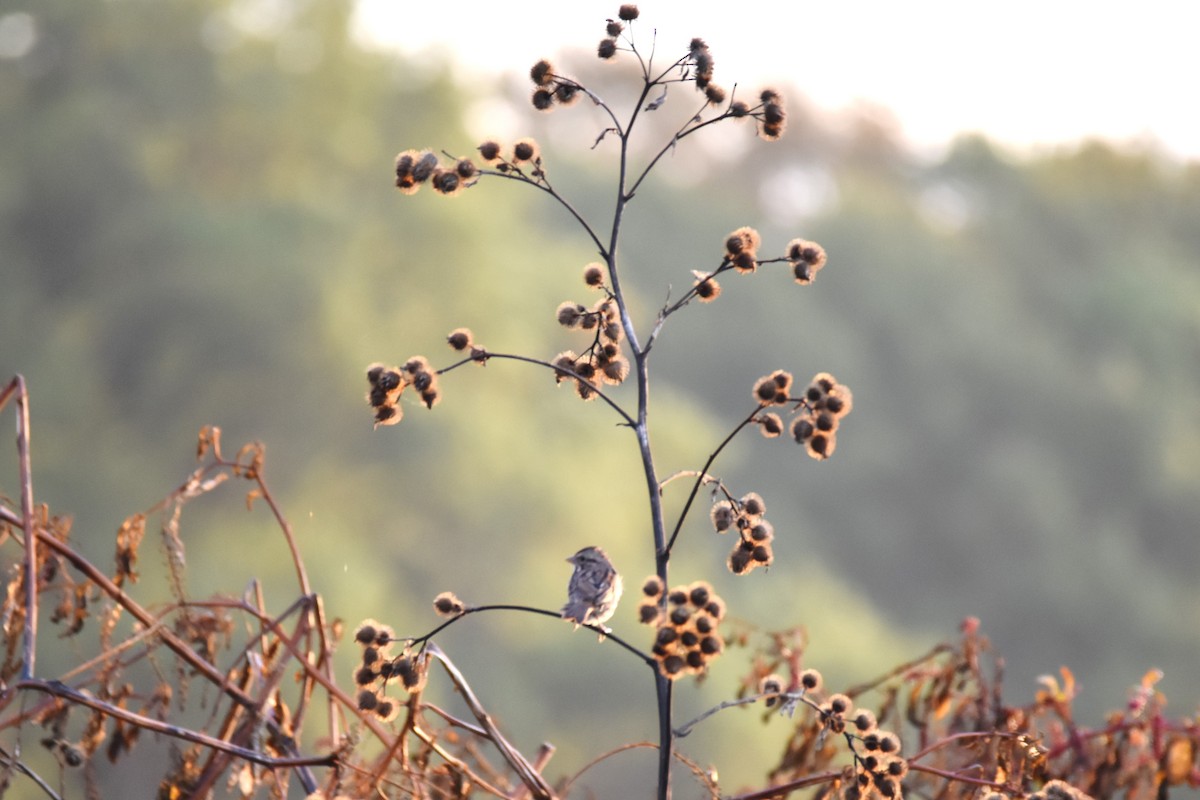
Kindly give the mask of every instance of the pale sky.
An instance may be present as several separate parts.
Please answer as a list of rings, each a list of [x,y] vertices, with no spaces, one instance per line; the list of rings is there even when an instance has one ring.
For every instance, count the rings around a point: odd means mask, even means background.
[[[1200,0],[1008,0],[1002,3],[967,0],[735,0],[726,4],[705,0],[645,0],[636,25],[639,47],[657,27],[660,53],[675,55],[694,35],[706,39],[716,60],[716,82],[727,87],[735,81],[748,88],[787,83],[800,88],[819,108],[837,111],[865,101],[886,107],[897,117],[906,140],[922,148],[936,148],[961,131],[980,131],[1003,144],[1019,148],[1051,146],[1094,135],[1119,141],[1152,140],[1177,155],[1200,160]],[[449,51],[468,75],[527,71],[534,61],[564,46],[593,50],[620,4],[615,0],[530,0],[485,4],[468,0],[416,3],[409,0],[359,0],[358,30],[371,39],[395,45],[406,54]]]

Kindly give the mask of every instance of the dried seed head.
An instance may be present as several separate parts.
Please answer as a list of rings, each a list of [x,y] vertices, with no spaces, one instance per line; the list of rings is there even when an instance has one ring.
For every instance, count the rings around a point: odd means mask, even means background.
[[[715,529],[719,533],[727,532],[733,525],[735,520],[735,514],[732,503],[727,500],[722,500],[714,504],[710,512],[710,518]]]
[[[598,288],[604,286],[604,271],[602,266],[597,263],[590,263],[584,269],[583,276],[584,284],[592,288]]]
[[[516,142],[513,147],[513,163],[521,163],[535,161],[540,157],[540,149],[536,141],[531,138],[525,138]]]
[[[779,694],[783,692],[785,684],[783,678],[777,674],[770,674],[762,678],[759,683],[759,694]]]
[[[368,645],[374,643],[377,633],[377,624],[373,620],[369,620],[362,623],[355,631],[354,638],[359,644]]]
[[[763,436],[767,438],[774,438],[779,436],[783,430],[783,422],[779,415],[774,413],[767,413],[759,416],[758,419],[759,429]]]
[[[436,611],[439,615],[451,617],[462,614],[464,610],[464,606],[461,600],[451,592],[441,592],[435,599],[433,604]]]
[[[454,350],[459,351],[465,350],[471,346],[473,341],[472,332],[467,328],[457,328],[450,333],[447,337],[447,342]]]
[[[531,80],[538,86],[545,86],[551,84],[554,76],[552,64],[547,59],[542,59],[534,64],[530,71]]]
[[[467,158],[460,158],[455,165],[455,173],[466,182],[478,174],[478,169],[474,162]]]
[[[617,50],[617,46],[615,40],[611,38],[603,38],[597,46],[597,54],[599,58],[606,60],[613,58]]]
[[[501,156],[501,145],[493,140],[489,140],[482,143],[478,149],[482,158],[489,164],[499,160]]]
[[[578,98],[580,94],[580,88],[576,83],[561,82],[554,88],[554,99],[560,104],[564,106],[568,106],[574,103]]]
[[[760,516],[765,513],[765,503],[760,495],[754,492],[750,492],[743,496],[739,501],[742,509],[745,514],[753,516]]]
[[[710,302],[719,296],[721,292],[721,288],[718,282],[712,277],[708,277],[708,273],[693,270],[693,274],[696,278],[694,290],[697,297],[701,302]]]
[[[556,318],[559,324],[568,328],[573,328],[579,326],[587,309],[583,305],[569,301],[565,301],[558,306],[556,313]]]
[[[623,21],[628,22],[632,21],[638,18],[639,14],[639,10],[636,4],[621,4],[618,13],[618,18]]]

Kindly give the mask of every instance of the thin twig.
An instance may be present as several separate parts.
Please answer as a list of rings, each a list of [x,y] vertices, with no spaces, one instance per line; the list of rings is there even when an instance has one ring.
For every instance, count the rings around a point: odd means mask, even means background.
[[[671,536],[666,546],[668,553],[672,549],[693,502],[700,488],[706,481],[711,466],[722,451],[744,427],[751,423],[765,406],[760,403],[754,411],[736,426],[709,456],[704,465],[698,472],[698,476],[680,513]]]
[[[142,728],[234,755],[250,762],[273,768],[292,768],[304,766],[333,766],[337,761],[337,756],[333,753],[317,756],[289,757],[283,758],[272,757],[193,730],[172,725],[105,702],[89,694],[73,689],[60,681],[28,679],[19,681],[13,687],[18,690],[28,689],[47,693],[106,714]]]
[[[553,789],[544,778],[503,736],[467,683],[465,678],[445,653],[434,642],[429,642],[426,649],[432,657],[437,658],[461,694],[464,700],[501,754],[536,798],[540,800],[554,800],[556,795]]]
[[[689,735],[695,726],[719,712],[728,708],[752,704],[763,698],[775,696],[779,693],[768,692],[733,700],[726,700],[707,710],[692,720],[674,730],[675,738],[683,738]]]

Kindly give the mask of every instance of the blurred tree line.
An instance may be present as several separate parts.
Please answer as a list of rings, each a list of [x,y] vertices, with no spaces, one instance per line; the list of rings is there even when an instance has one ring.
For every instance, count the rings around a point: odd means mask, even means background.
[[[23,372],[31,384],[36,499],[76,516],[75,539],[91,554],[107,554],[121,519],[151,504],[186,475],[199,426],[221,425],[227,442],[266,441],[268,473],[291,518],[331,616],[384,619],[406,634],[432,627],[431,597],[451,588],[466,600],[560,605],[570,568],[561,559],[584,544],[601,541],[633,581],[649,568],[640,485],[612,479],[637,466],[627,433],[541,375],[506,363],[446,377],[442,407],[392,430],[373,432],[363,398],[365,365],[418,352],[448,363],[444,333],[466,324],[489,349],[547,357],[569,345],[552,321],[558,301],[583,298],[578,271],[593,255],[560,211],[497,181],[454,199],[396,202],[388,173],[396,149],[419,145],[469,155],[478,141],[469,105],[481,96],[511,99],[527,132],[542,137],[555,184],[598,213],[608,203],[604,144],[589,152],[597,130],[525,112],[525,82],[456,86],[447,64],[415,63],[358,47],[349,34],[352,4],[45,0],[0,11],[0,375]],[[695,468],[748,407],[751,381],[774,368],[831,369],[856,392],[855,418],[832,461],[817,466],[784,448],[740,441],[718,472],[735,487],[764,494],[779,532],[776,565],[761,578],[718,586],[737,616],[770,627],[809,626],[812,662],[831,680],[866,678],[952,633],[963,615],[976,614],[1006,659],[1010,688],[1069,663],[1083,685],[1083,708],[1111,708],[1151,665],[1167,671],[1162,687],[1183,708],[1198,702],[1193,672],[1200,632],[1200,413],[1200,228],[1200,164],[1174,161],[1153,148],[1092,143],[1018,158],[973,135],[933,159],[907,152],[885,114],[865,110],[827,119],[804,107],[801,85],[788,93],[792,122],[784,141],[765,149],[743,128],[668,163],[671,182],[643,187],[630,261],[644,321],[697,270],[717,265],[726,232],[764,217],[763,240],[776,249],[797,234],[822,242],[831,257],[813,292],[796,292],[782,275],[779,292],[728,281],[719,303],[674,316],[658,346],[656,441],[665,470]],[[449,631],[443,644],[463,665],[488,664],[473,679],[520,744],[555,741],[564,771],[607,747],[650,736],[651,717],[628,685],[641,670],[566,629],[526,619],[495,618]],[[270,524],[231,495],[184,515],[190,586],[198,593],[289,580],[290,563],[271,557]],[[720,582],[727,547],[695,519],[685,569]],[[680,702],[700,709],[735,692],[736,654]],[[16,494],[16,456],[0,458],[0,492]],[[739,736],[771,746],[771,732],[744,715]],[[574,731],[568,721],[586,710],[597,726]],[[564,43],[584,42],[592,32],[562,32]]]

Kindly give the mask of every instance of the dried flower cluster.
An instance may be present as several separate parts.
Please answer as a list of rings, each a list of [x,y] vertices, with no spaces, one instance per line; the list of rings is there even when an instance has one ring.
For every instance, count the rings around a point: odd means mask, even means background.
[[[637,19],[639,15],[638,7],[633,4],[623,4],[619,7],[617,20],[608,19],[606,25],[606,34],[597,47],[597,54],[600,59],[607,60],[613,58],[618,48],[617,39],[625,29],[624,23],[630,23]]]
[[[397,424],[402,418],[403,412],[399,402],[402,394],[407,387],[412,386],[428,409],[432,408],[440,398],[437,379],[438,372],[431,368],[427,359],[422,356],[413,356],[401,367],[390,367],[377,363],[368,367],[367,376],[370,387],[367,396],[368,402],[375,411],[375,426]]]
[[[736,575],[746,575],[756,568],[769,566],[773,560],[772,542],[774,538],[774,526],[765,519],[765,503],[759,494],[751,492],[739,499],[724,499],[715,503],[710,510],[710,519],[716,531],[723,534],[732,531],[737,531],[739,536],[727,560],[728,569]]]
[[[495,170],[497,174],[520,178],[536,183],[542,180],[545,176],[542,166],[541,147],[534,138],[524,137],[513,143],[507,150],[498,142],[489,139],[478,146],[478,151],[486,166]]]
[[[555,104],[566,106],[573,104],[578,98],[582,87],[575,81],[557,74],[549,60],[541,59],[530,69],[530,77],[535,86],[531,99],[533,106],[540,111],[551,111]]]
[[[395,174],[395,185],[403,194],[415,194],[426,181],[440,194],[451,196],[476,183],[480,174],[478,167],[468,158],[457,158],[452,165],[446,166],[441,164],[437,155],[429,150],[417,151],[412,149],[403,151],[396,156],[394,168]]]
[[[761,235],[753,227],[743,226],[730,233],[724,240],[724,252],[720,264],[711,272],[692,270],[694,278],[693,286],[686,297],[676,305],[681,305],[693,296],[703,303],[714,301],[722,292],[717,276],[732,269],[742,275],[756,272],[760,264],[786,262],[791,266],[794,280],[801,285],[811,284],[819,270],[825,265],[827,258],[825,251],[820,244],[801,238],[796,238],[789,242],[784,256],[760,260]]]
[[[836,437],[842,419],[852,410],[853,401],[850,389],[839,383],[831,374],[823,372],[816,375],[805,391],[800,411],[791,423],[791,434],[797,443],[804,444],[810,457],[820,460],[830,457],[836,449],[837,442]]]
[[[711,661],[715,660],[724,650],[724,641],[717,627],[725,613],[725,602],[714,593],[708,582],[700,581],[674,588],[664,596],[664,583],[656,576],[651,576],[643,584],[641,601],[638,612],[641,623],[654,626],[656,631],[652,652],[662,674],[672,680],[689,674],[703,675]]]
[[[624,335],[618,306],[614,297],[608,294],[589,307],[572,301],[561,302],[556,311],[556,321],[565,328],[589,332],[593,341],[580,354],[571,349],[561,352],[553,358],[556,384],[571,379],[580,398],[587,400],[595,398],[597,384],[619,385],[629,376],[630,362],[622,351],[621,345]],[[604,289],[604,272],[597,263],[586,266],[583,275],[585,284],[594,289]]]
[[[355,630],[354,641],[361,647],[361,661],[354,674],[354,680],[358,690],[356,701],[359,710],[370,713],[385,721],[391,721],[397,716],[400,704],[386,695],[387,683],[394,679],[408,692],[415,691],[423,687],[426,673],[424,660],[406,651],[400,655],[393,657],[391,653],[392,645],[397,641],[391,629],[373,620],[366,620]]]
[[[787,259],[792,265],[794,277],[797,283],[804,285],[810,284],[819,270],[825,265],[827,256],[822,246],[814,242],[798,238],[789,242],[787,249]]]

